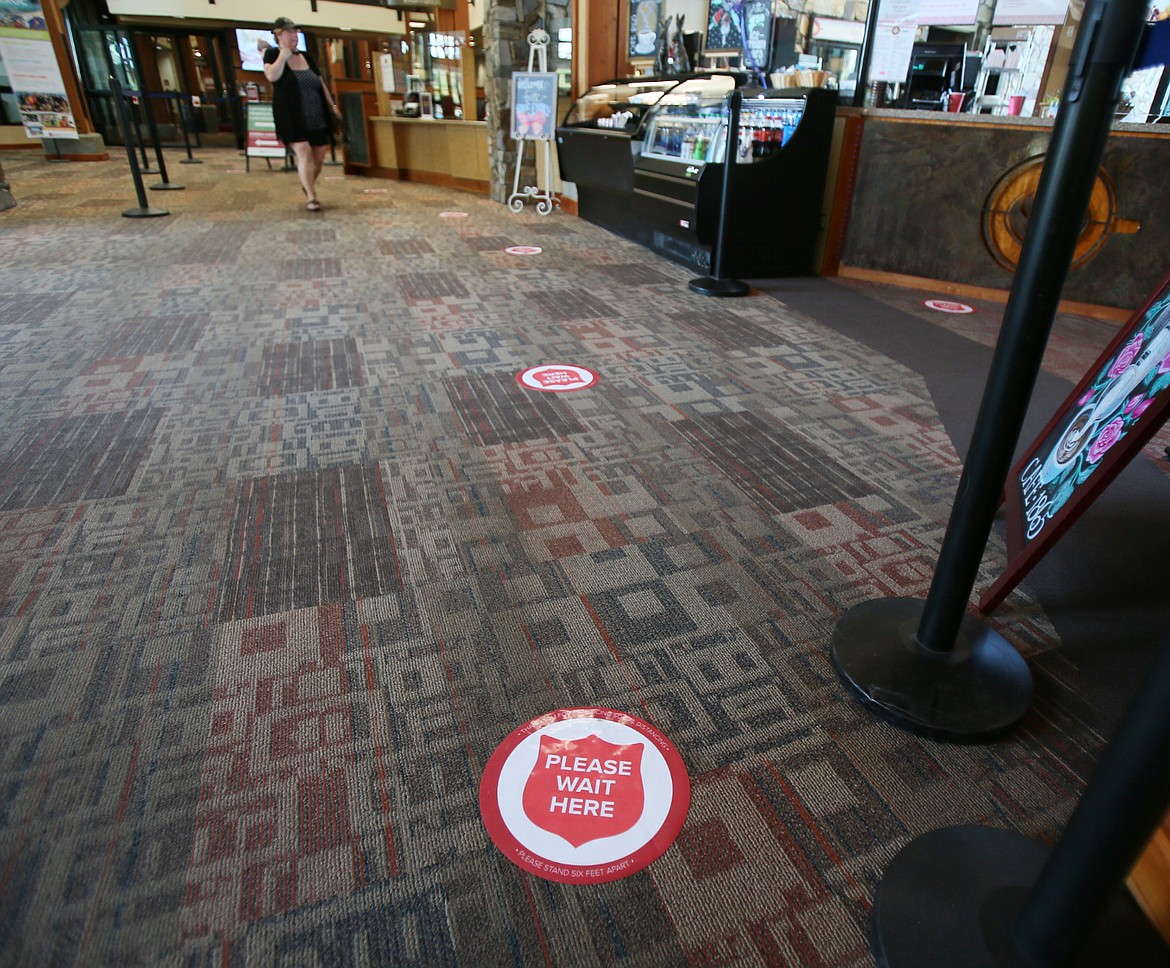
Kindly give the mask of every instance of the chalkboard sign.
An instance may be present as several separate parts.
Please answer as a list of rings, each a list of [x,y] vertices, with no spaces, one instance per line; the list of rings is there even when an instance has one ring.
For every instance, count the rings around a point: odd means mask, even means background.
[[[527,140],[546,141],[551,140],[554,131],[557,100],[557,75],[552,72],[514,72],[512,76],[511,89],[512,116],[511,137],[515,140]]]
[[[341,93],[341,105],[344,119],[345,157],[346,162],[359,165],[370,165],[370,159],[363,103],[363,93],[359,91]]]
[[[1170,415],[1170,277],[1168,273],[1142,308],[1128,320],[1010,473],[1005,494],[1009,562],[1004,575],[984,594],[979,607],[985,611],[995,608],[1055,542],[1154,435]]]
[[[745,0],[743,9],[744,25],[746,34],[745,45],[746,62],[748,66],[766,71],[769,65],[770,53],[772,16],[770,0]]]

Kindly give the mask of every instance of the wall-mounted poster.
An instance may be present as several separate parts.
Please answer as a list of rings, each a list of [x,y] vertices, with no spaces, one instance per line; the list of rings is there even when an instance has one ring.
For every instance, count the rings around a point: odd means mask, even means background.
[[[662,0],[631,0],[630,11],[628,57],[650,57],[656,55],[656,41],[661,18]]]
[[[743,0],[710,0],[709,4],[705,46],[706,53],[741,53],[744,47],[743,34]]]
[[[0,4],[0,52],[27,136],[34,139],[49,138],[78,139],[76,124],[39,0],[3,0]]]
[[[771,0],[744,0],[743,7],[744,28],[746,33],[745,53],[747,66],[767,71],[769,65],[772,15],[771,10]]]
[[[1153,436],[1170,416],[1170,277],[1168,273],[1145,304],[1118,333],[1014,467],[1004,488],[1009,562],[1003,576],[994,583],[979,602],[981,611],[993,610],[1055,542]]]
[[[557,98],[557,76],[555,72],[513,72],[511,86],[512,119],[511,134],[513,140],[551,141],[554,129]]]

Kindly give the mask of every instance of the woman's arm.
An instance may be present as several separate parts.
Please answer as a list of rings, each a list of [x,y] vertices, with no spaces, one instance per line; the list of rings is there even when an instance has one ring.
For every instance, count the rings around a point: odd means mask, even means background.
[[[280,79],[284,72],[285,66],[289,58],[293,55],[294,51],[282,45],[279,49],[277,54],[274,60],[270,62],[267,59],[269,51],[264,52],[266,61],[263,68],[265,76],[269,82],[274,83]]]

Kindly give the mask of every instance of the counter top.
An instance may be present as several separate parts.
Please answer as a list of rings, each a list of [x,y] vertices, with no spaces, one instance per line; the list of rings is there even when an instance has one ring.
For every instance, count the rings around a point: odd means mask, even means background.
[[[979,125],[987,127],[1032,128],[1050,128],[1055,124],[1053,119],[1020,116],[979,114],[880,108],[858,108],[850,106],[839,106],[837,112],[839,116],[859,116],[869,119],[932,125]],[[1157,138],[1170,138],[1170,124],[1148,124],[1116,122],[1111,127],[1112,132],[1122,134],[1136,134]]]
[[[473,126],[486,127],[487,122],[461,119],[416,118],[400,116],[371,116],[370,120],[377,122],[410,123],[419,123],[440,126]]]

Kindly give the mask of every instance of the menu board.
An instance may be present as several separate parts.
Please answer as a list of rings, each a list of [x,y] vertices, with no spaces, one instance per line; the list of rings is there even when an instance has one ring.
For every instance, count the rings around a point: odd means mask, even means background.
[[[1170,415],[1170,273],[1145,304],[1118,333],[1010,473],[1005,490],[1005,505],[1009,562],[1004,574],[984,595],[979,605],[984,612],[994,608],[1154,435]]]
[[[998,0],[994,11],[992,23],[996,26],[1027,25],[1042,24],[1059,25],[1064,23],[1068,7],[1068,0]]]
[[[918,23],[919,0],[888,0],[880,6],[872,43],[871,62],[868,82],[880,81],[901,83],[906,80]]]

